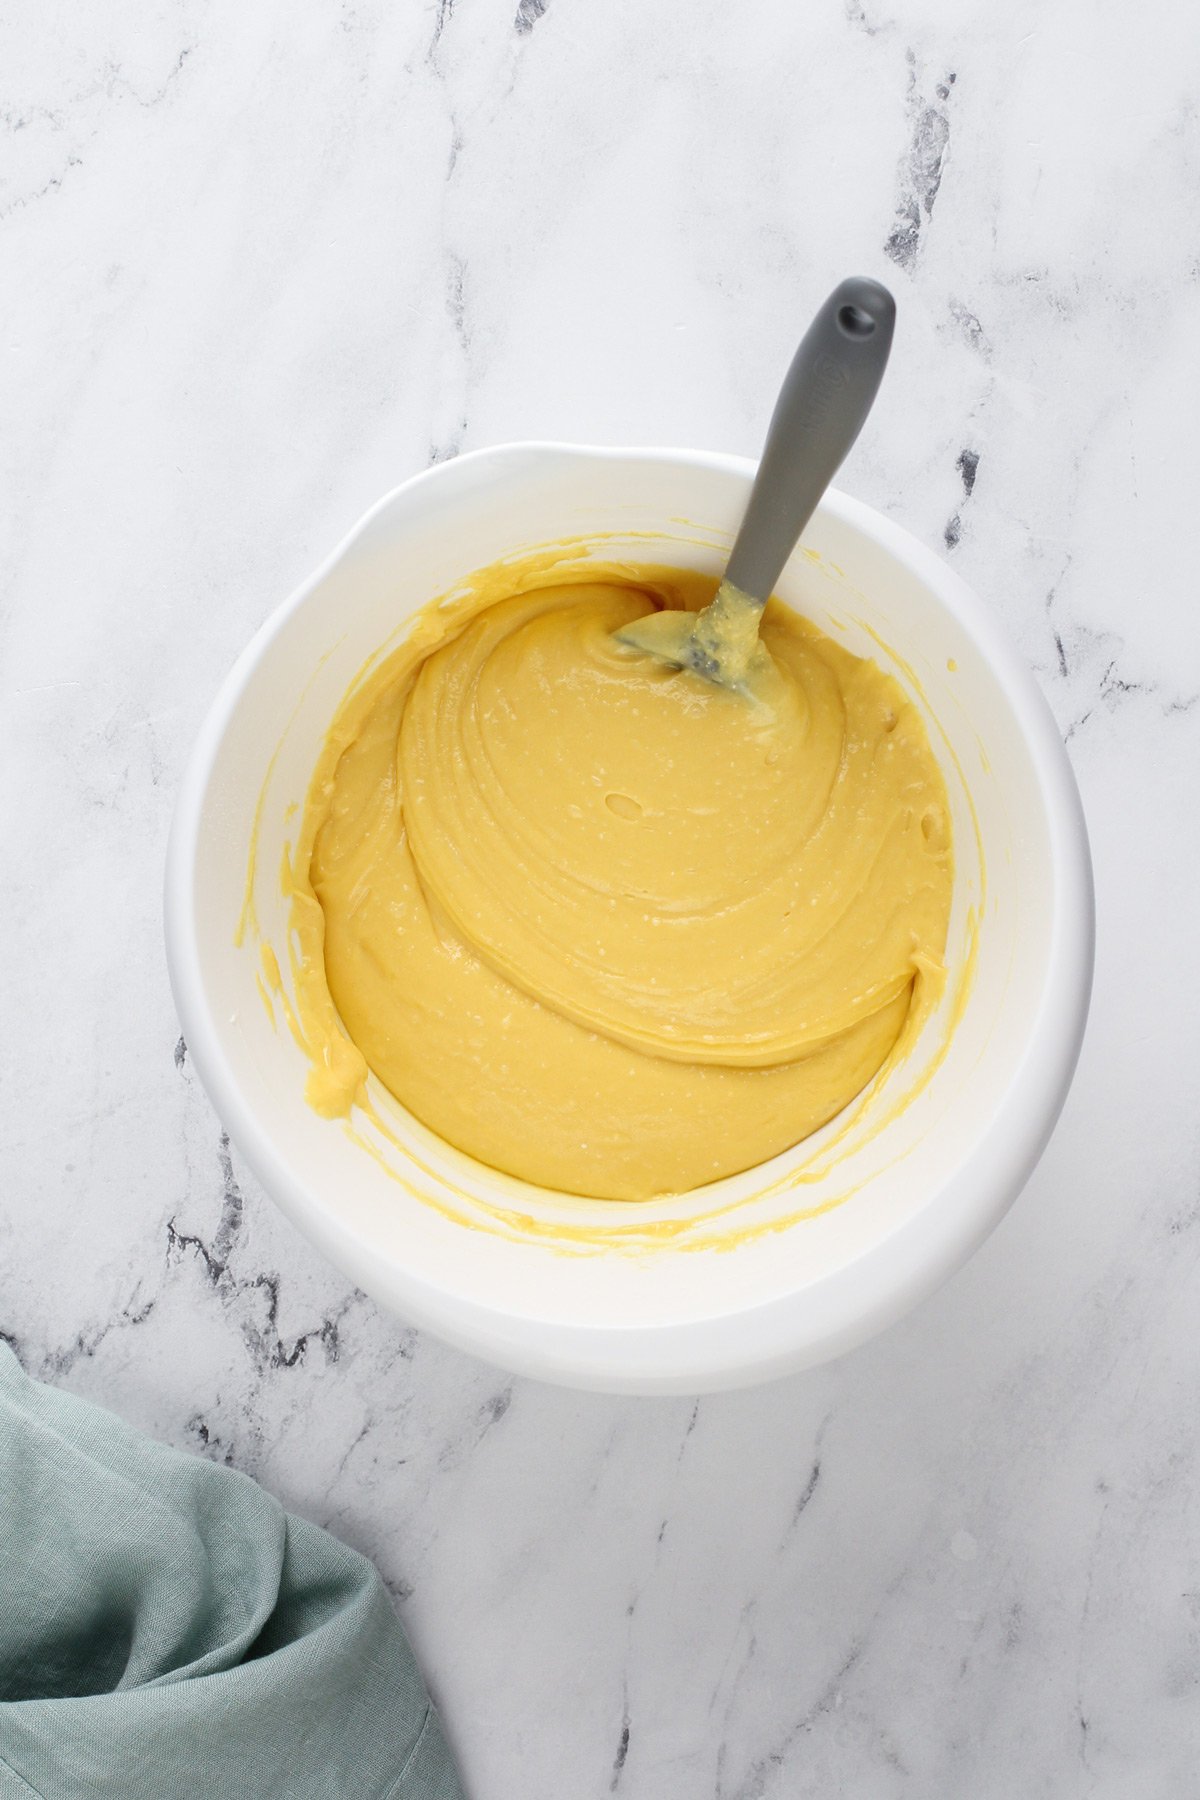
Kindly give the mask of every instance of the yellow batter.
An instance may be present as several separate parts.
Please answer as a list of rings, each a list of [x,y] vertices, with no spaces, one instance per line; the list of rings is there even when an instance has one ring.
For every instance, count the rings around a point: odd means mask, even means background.
[[[613,630],[656,606],[704,605],[716,583],[676,571],[591,564],[569,576],[548,557],[484,572],[456,612],[432,617],[348,694],[332,727],[310,789],[293,871],[300,1029],[315,1059],[308,1097],[328,1115],[349,1112],[369,1068],[417,1117],[462,1151],[531,1182],[590,1196],[627,1200],[686,1190],[761,1162],[813,1132],[857,1095],[938,996],[950,905],[952,862],[945,787],[917,711],[894,680],[772,602],[762,624],[769,660],[752,701],[615,644]]]

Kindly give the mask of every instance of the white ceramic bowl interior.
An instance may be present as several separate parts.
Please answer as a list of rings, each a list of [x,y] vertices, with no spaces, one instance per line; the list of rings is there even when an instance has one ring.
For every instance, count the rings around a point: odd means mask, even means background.
[[[278,874],[323,736],[343,693],[371,654],[401,638],[412,615],[486,563],[551,543],[592,546],[599,555],[720,570],[754,470],[743,460],[704,453],[527,445],[474,453],[420,475],[381,501],[317,573],[273,615],[236,664],[204,725],[178,800],[167,869],[167,938],[172,982],[190,1052],[221,1117],[264,1186],[338,1267],[386,1307],[468,1350],[511,1369],[574,1385],[642,1392],[693,1392],[748,1383],[831,1357],[894,1320],[958,1266],[995,1224],[1032,1170],[1064,1099],[1081,1040],[1092,971],[1092,891],[1086,836],[1070,767],[1044,701],[986,609],[936,556],[865,506],[830,492],[786,571],[778,593],[837,639],[891,668],[922,706],[951,797],[957,868],[946,999],[913,1052],[831,1126],[766,1166],[677,1199],[633,1206],[554,1195],[500,1175],[451,1150],[378,1089],[386,1129],[321,1119],[304,1102],[306,1058],[259,985],[261,946],[253,930],[236,943],[253,840],[258,930],[287,971],[287,906]]]

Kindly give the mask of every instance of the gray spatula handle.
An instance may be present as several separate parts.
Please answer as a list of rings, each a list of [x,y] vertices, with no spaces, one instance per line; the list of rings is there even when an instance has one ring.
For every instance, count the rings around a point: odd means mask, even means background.
[[[895,301],[882,284],[857,276],[843,281],[822,306],[796,352],[772,417],[751,498],[725,573],[727,581],[762,604],[768,599],[787,560],[823,494],[856,439],[875,398],[889,357],[895,318]]]

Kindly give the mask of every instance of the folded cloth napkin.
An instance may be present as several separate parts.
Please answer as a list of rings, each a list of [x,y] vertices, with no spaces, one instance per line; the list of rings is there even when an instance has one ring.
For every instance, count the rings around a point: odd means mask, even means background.
[[[379,1576],[369,1561],[311,1524],[288,1514],[250,1478],[149,1441],[106,1412],[26,1378],[7,1346],[0,1344],[0,1798],[6,1800],[333,1800],[463,1800],[437,1719]]]

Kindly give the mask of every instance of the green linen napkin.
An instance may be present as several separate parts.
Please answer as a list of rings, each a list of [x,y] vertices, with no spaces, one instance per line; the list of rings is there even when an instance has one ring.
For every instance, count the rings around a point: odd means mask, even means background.
[[[336,1800],[462,1800],[462,1789],[399,1622],[373,1564],[315,1526],[290,1515],[246,1476],[147,1440],[106,1412],[28,1379],[7,1346],[0,1343],[0,1798],[6,1800]]]

